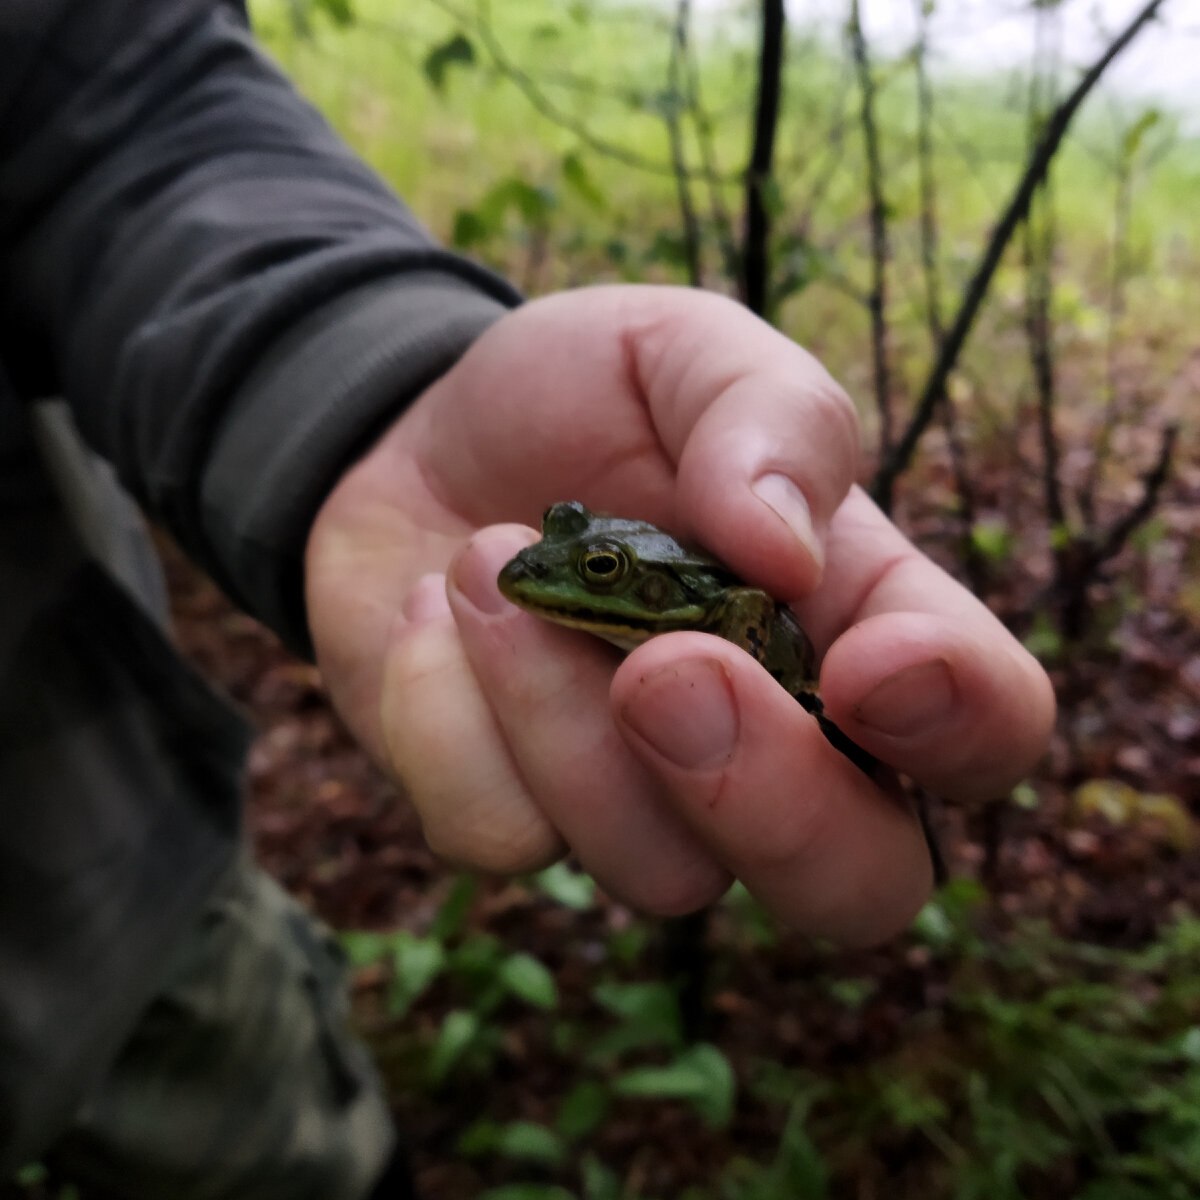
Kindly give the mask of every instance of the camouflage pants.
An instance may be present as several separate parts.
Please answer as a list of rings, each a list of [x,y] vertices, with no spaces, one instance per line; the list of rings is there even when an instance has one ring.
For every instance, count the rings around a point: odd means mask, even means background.
[[[57,1170],[106,1200],[359,1200],[369,1192],[393,1150],[394,1134],[381,1086],[366,1051],[349,1033],[345,970],[338,948],[316,921],[243,855],[215,889],[196,928],[179,942],[162,974],[167,983],[147,1008],[129,1041],[48,1158]],[[46,403],[35,414],[38,444],[80,540],[160,625],[167,625],[165,585],[139,517],[107,469],[83,447],[62,403]]]
[[[167,988],[155,999],[98,1092],[88,1101],[50,1159],[57,1168],[97,1195],[118,1200],[356,1200],[369,1193],[392,1149],[393,1133],[382,1090],[366,1051],[348,1032],[345,972],[339,950],[322,928],[262,872],[243,859],[211,901],[194,936],[179,948]]]

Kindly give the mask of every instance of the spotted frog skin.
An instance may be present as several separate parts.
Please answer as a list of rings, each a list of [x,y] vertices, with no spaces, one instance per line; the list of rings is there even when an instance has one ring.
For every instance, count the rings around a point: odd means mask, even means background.
[[[760,589],[749,587],[714,557],[684,544],[654,524],[593,513],[577,500],[553,504],[544,514],[541,540],[519,552],[500,572],[497,586],[512,603],[549,621],[595,634],[627,651],[656,635],[677,630],[696,630],[717,635],[745,649],[816,719],[828,741],[870,776],[878,763],[829,720],[817,695],[812,644],[790,609]]]

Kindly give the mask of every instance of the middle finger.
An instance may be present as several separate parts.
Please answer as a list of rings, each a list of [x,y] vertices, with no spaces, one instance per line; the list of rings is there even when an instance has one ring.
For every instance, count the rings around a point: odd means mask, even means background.
[[[552,626],[505,602],[496,588],[496,576],[507,559],[531,540],[528,533],[510,526],[481,530],[450,568],[448,596],[466,652],[531,796],[577,854],[584,868],[611,894],[640,909],[664,915],[688,912],[718,897],[728,885],[729,876],[680,817],[663,803],[659,785],[627,748],[612,719],[608,693],[618,653],[592,636]]]

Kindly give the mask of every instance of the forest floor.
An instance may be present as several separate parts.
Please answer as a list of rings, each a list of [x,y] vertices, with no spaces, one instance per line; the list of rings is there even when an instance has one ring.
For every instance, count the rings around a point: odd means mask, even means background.
[[[973,921],[987,938],[1035,918],[1064,941],[1124,949],[1149,945],[1165,924],[1200,912],[1200,864],[1193,816],[1200,813],[1200,465],[1184,464],[1167,487],[1151,541],[1126,555],[1097,599],[1109,614],[1106,635],[1095,644],[1059,655],[1052,669],[1061,708],[1054,744],[1036,774],[1013,796],[971,813],[939,805],[934,816],[953,879],[976,879],[985,898]],[[296,660],[167,547],[178,640],[191,659],[249,712],[259,731],[249,762],[249,825],[261,864],[338,930],[428,930],[458,878],[427,851],[413,813],[372,770],[331,711],[317,669]],[[389,1079],[397,1112],[416,1149],[418,1174],[428,1200],[464,1200],[532,1169],[548,1180],[564,1178],[551,1168],[464,1154],[461,1134],[484,1119],[551,1125],[580,1068],[564,1029],[593,1030],[596,965],[623,930],[654,927],[601,897],[573,912],[526,882],[490,881],[475,892],[466,924],[538,959],[553,972],[557,989],[554,1021],[536,1007],[512,1005],[489,1016],[502,1028],[479,1081],[409,1086],[416,1041],[428,1047],[455,998],[451,986],[435,985],[399,1020],[387,1014],[387,967],[375,962],[360,969],[355,987],[359,1017]],[[875,950],[841,954],[751,920],[737,905],[718,907],[705,932],[711,956],[701,1029],[743,1076],[774,1062],[806,1076],[862,1068],[902,1053],[938,1054],[954,1021],[927,1022],[930,1012],[946,1014],[953,974],[929,938],[904,937]],[[778,1111],[747,1101],[722,1129],[705,1126],[688,1105],[667,1102],[612,1110],[582,1141],[621,1181],[620,1196],[676,1196],[721,1174],[733,1156],[771,1156],[781,1135]],[[831,1165],[864,1198],[885,1185],[893,1197],[922,1194],[929,1150],[914,1151],[911,1133],[872,1147],[855,1167]],[[947,539],[943,482],[934,471],[923,488],[906,488],[905,526],[934,554]],[[1017,628],[1030,629],[1038,571],[1015,571],[993,606]],[[1044,1195],[1065,1184],[1060,1168],[1043,1177]]]

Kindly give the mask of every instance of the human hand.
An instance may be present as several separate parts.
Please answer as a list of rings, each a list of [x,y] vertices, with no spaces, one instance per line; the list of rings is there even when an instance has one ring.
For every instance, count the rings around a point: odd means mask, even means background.
[[[916,550],[854,485],[859,433],[849,400],[810,355],[729,300],[683,288],[613,287],[558,294],[503,317],[399,419],[332,491],[313,526],[306,557],[307,603],[314,645],[334,700],[355,736],[414,802],[435,852],[482,869],[510,873],[543,865],[570,847],[609,893],[651,913],[675,914],[709,903],[737,876],[781,919],[806,931],[862,944],[901,930],[929,893],[932,872],[920,827],[894,787],[870,781],[825,741],[812,718],[741,649],[707,634],[674,632],[651,640],[618,664],[614,649],[588,636],[548,625],[502,601],[495,578],[551,501],[577,498],[594,510],[644,518],[700,543],[753,584],[790,599],[823,659],[820,686],[829,716],[861,747],[948,799],[967,802],[1006,792],[1045,749],[1055,708],[1047,676],[981,603]]]

